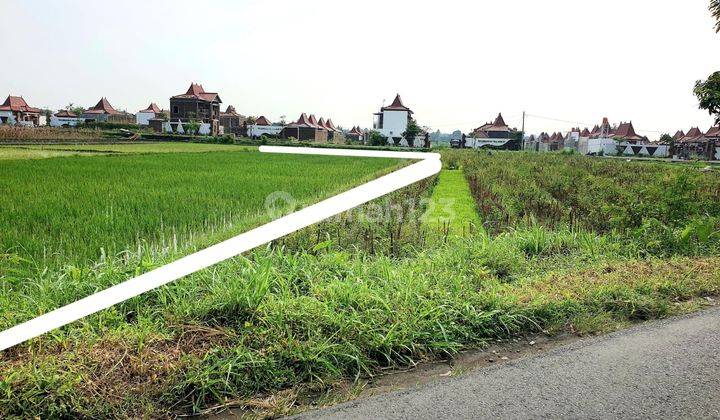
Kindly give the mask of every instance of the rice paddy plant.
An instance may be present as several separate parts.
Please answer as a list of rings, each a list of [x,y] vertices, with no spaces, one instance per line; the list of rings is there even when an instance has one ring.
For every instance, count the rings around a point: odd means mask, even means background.
[[[77,157],[37,160],[16,160],[4,162],[0,169],[0,253],[31,260],[43,265],[84,264],[128,250],[144,249],[151,245],[160,253],[175,252],[186,243],[197,245],[204,238],[223,235],[245,229],[268,218],[264,202],[271,193],[284,192],[299,207],[356,184],[396,165],[394,160],[275,155],[246,150],[238,153],[214,153]]]

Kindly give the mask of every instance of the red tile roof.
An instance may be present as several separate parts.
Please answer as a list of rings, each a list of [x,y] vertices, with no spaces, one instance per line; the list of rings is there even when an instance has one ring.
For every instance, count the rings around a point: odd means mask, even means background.
[[[687,133],[686,137],[693,137],[702,135],[702,133],[698,127],[694,127]]]
[[[257,118],[255,122],[255,125],[263,126],[267,126],[271,125],[271,123],[266,117],[262,116],[261,116]]]
[[[7,111],[23,112],[32,113],[39,113],[40,109],[29,106],[25,100],[20,96],[8,96],[4,103],[0,106],[0,110]]]
[[[68,110],[61,110],[54,114],[55,117],[64,118],[77,118],[77,115],[73,113]]]
[[[720,137],[720,126],[715,126],[717,127],[711,127],[705,134],[706,137]]]
[[[590,136],[590,132],[587,127],[585,127],[580,134],[581,137],[588,137]]]
[[[310,121],[305,113],[302,113],[298,120],[295,122],[288,125],[290,127],[297,128],[295,127],[304,128],[315,128],[315,127]]]
[[[672,139],[675,140],[680,140],[685,137],[685,133],[681,130],[680,130],[676,132]]]
[[[482,130],[477,130],[472,133],[471,137],[476,138],[488,138],[488,135],[486,131]]]
[[[115,110],[106,98],[102,97],[98,103],[93,107],[85,111],[85,114],[107,114],[112,115],[121,114],[121,112]]]
[[[153,102],[147,108],[140,111],[139,112],[143,113],[148,112],[152,112],[156,114],[162,112],[160,108]]]
[[[340,132],[340,131],[334,124],[330,118],[326,121],[326,126],[331,130],[335,132]]]
[[[170,98],[173,99],[195,99],[202,100],[208,102],[215,102],[222,103],[219,97],[218,93],[210,92],[205,92],[201,84],[192,83],[185,94],[176,95]]]
[[[644,139],[643,137],[636,134],[631,121],[627,123],[621,123],[615,132],[615,137],[618,137],[624,140],[635,141]]]
[[[311,114],[309,118],[309,121],[311,125],[315,128],[325,130],[325,127],[321,126],[318,122],[318,121],[314,115],[315,114]]]
[[[500,112],[491,126],[489,127],[484,131],[493,132],[507,132],[511,131],[510,129],[504,121],[503,117],[502,116]]]
[[[473,130],[477,132],[480,131],[484,131],[486,130],[494,124],[491,123],[486,123],[481,126],[474,129],[476,130]]]
[[[397,94],[391,105],[387,106],[381,108],[381,111],[389,110],[396,111],[406,111],[412,114],[412,112],[409,108],[405,106],[401,99],[400,94]]]
[[[698,127],[694,127],[683,137],[682,141],[686,142],[695,141],[700,141],[704,139],[704,135],[703,134]]]
[[[241,115],[237,113],[235,108],[231,105],[229,105],[226,109],[226,111],[225,112],[221,112],[221,116],[239,116]]]

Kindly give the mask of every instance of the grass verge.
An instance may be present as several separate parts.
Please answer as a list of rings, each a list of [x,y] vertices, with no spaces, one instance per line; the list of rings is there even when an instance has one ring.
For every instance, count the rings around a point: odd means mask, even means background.
[[[445,237],[452,235],[465,236],[483,228],[478,214],[469,187],[462,171],[443,169],[439,174],[437,183],[430,197],[428,209],[423,216],[424,223],[429,229],[439,232]]]

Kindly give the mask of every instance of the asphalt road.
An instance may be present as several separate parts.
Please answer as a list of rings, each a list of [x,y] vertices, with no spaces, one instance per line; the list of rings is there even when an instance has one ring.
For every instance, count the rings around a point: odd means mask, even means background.
[[[303,414],[299,418],[405,419],[470,418],[720,418],[720,307],[689,316],[645,324],[620,332],[576,342],[542,354],[475,371],[417,388],[377,396]]]

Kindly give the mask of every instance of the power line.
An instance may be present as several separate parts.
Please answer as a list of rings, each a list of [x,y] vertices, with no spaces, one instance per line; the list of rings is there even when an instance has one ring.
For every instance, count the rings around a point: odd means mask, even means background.
[[[445,127],[453,127],[472,126],[481,125],[485,123],[479,123],[480,120],[472,120],[474,121],[469,121],[458,123],[434,124],[431,125],[432,128]],[[516,114],[504,115],[502,116],[507,120],[511,120],[515,118],[518,118],[522,116],[521,112],[520,114]],[[486,122],[491,122],[495,119],[493,118]]]

